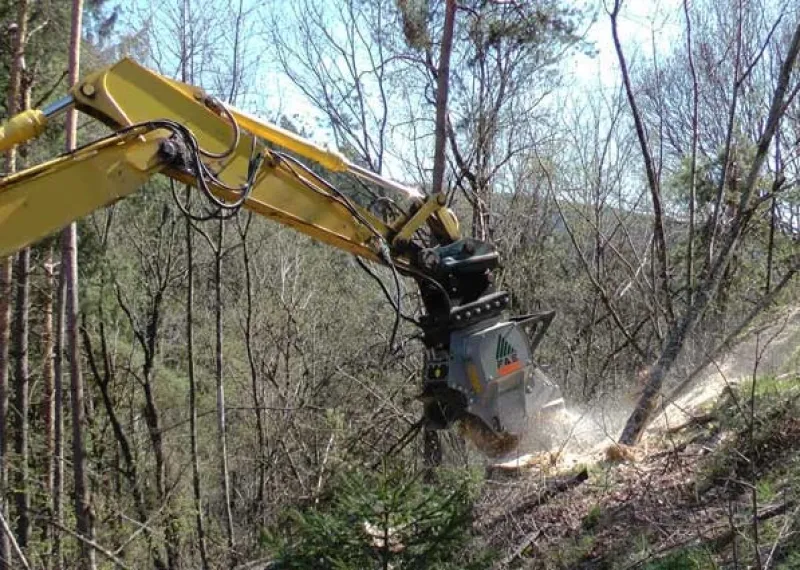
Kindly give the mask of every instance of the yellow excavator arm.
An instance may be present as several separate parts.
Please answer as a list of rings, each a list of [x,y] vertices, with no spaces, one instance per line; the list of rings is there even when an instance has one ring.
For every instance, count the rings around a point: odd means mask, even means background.
[[[526,394],[535,393],[532,354],[553,314],[503,320],[502,314],[510,299],[506,293],[494,291],[493,283],[499,255],[490,244],[460,236],[458,221],[441,194],[427,195],[378,175],[273,124],[267,123],[214,99],[199,88],[163,77],[126,58],[79,81],[67,97],[42,109],[22,112],[0,127],[0,152],[40,135],[52,118],[72,107],[106,125],[113,134],[44,163],[0,179],[0,255],[10,255],[78,219],[130,195],[157,173],[197,188],[205,200],[205,214],[196,214],[174,194],[184,214],[203,217],[234,215],[241,207],[293,228],[327,244],[389,267],[417,281],[426,312],[421,321],[426,352],[422,398],[428,427],[445,428],[460,420],[471,428],[475,440],[484,451],[505,450],[517,441],[533,405],[526,403]],[[365,190],[370,203],[360,203],[329,181],[332,175],[345,175],[351,186]],[[549,395],[535,403],[537,413],[552,403]],[[522,329],[539,326],[531,339]]]
[[[459,239],[457,220],[437,196],[429,197],[363,169],[337,153],[322,148],[279,127],[254,118],[207,96],[201,89],[162,77],[127,58],[90,76],[75,86],[68,97],[45,109],[28,111],[12,119],[0,132],[0,151],[40,134],[51,118],[71,106],[109,126],[116,134],[43,164],[0,181],[0,255],[7,255],[59,229],[72,222],[137,190],[149,177],[157,173],[198,186],[205,186],[216,198],[229,204],[241,201],[241,206],[294,228],[324,242],[363,257],[379,260],[381,245],[407,240],[426,223],[445,242]],[[346,173],[406,201],[408,211],[397,205],[388,220],[341,196],[320,177],[293,159],[292,154],[314,162],[328,171]],[[402,267],[409,263],[400,255],[395,262]],[[251,172],[254,160],[261,165],[256,172]]]

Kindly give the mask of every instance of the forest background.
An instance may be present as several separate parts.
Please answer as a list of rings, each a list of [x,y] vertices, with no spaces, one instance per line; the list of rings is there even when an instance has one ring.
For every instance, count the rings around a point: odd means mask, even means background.
[[[428,190],[442,188],[468,233],[496,244],[503,258],[500,285],[512,292],[515,313],[554,308],[558,314],[536,358],[576,409],[607,409],[622,442],[635,445],[661,395],[682,387],[751,327],[797,303],[800,125],[800,8],[790,1],[669,2],[642,15],[619,2],[501,1],[340,0],[254,3],[234,0],[183,0],[125,5],[93,0],[83,8],[81,69],[86,72],[128,55],[170,77],[197,84],[221,99],[339,149],[358,164]],[[0,567],[17,567],[19,551],[33,567],[228,568],[256,559],[282,558],[313,567],[327,540],[371,540],[354,517],[378,504],[418,530],[418,550],[406,549],[406,568],[416,563],[483,567],[481,548],[470,549],[467,528],[471,498],[480,491],[479,457],[456,433],[426,434],[398,451],[394,446],[421,413],[415,400],[423,351],[412,326],[404,322],[396,350],[386,352],[395,314],[380,290],[351,257],[245,213],[226,223],[192,224],[175,207],[167,183],[156,179],[135,196],[79,222],[77,289],[57,236],[8,259],[0,270],[0,483],[7,530],[0,541]],[[71,1],[3,0],[0,5],[0,115],[55,100],[67,90]],[[35,164],[65,148],[60,125],[6,158],[5,172]],[[104,132],[88,119],[80,119],[77,140],[84,143]],[[421,310],[412,282],[404,284],[404,307]],[[438,134],[436,119],[445,85],[449,96]],[[452,9],[452,43],[444,42],[448,8]],[[79,305],[71,311],[65,291],[79,291]],[[443,144],[439,171],[434,164],[436,140]]]

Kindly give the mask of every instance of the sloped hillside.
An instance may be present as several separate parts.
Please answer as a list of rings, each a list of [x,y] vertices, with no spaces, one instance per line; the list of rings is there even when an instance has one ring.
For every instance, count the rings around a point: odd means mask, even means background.
[[[482,547],[499,553],[495,568],[566,569],[627,569],[800,568],[800,325],[800,311],[790,311],[743,342],[722,361],[714,364],[696,388],[667,409],[649,431],[641,446],[626,450],[609,443],[617,419],[614,414],[578,413],[568,435],[571,439],[549,453],[529,457],[517,469],[493,470],[478,509],[475,528]]]

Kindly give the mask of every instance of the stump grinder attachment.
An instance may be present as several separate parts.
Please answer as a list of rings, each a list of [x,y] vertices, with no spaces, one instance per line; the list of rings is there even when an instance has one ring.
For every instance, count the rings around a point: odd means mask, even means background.
[[[550,425],[565,406],[559,388],[547,378],[535,364],[533,354],[555,315],[552,311],[507,319],[498,315],[488,319],[477,320],[464,327],[451,330],[447,350],[429,349],[425,365],[425,381],[421,398],[425,406],[425,419],[429,429],[443,429],[454,423],[460,423],[461,431],[483,453],[491,457],[503,456],[516,449],[522,438],[547,446]]]

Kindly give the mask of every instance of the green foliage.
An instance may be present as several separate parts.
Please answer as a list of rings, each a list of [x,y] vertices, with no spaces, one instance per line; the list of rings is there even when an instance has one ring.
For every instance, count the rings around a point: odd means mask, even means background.
[[[596,527],[600,521],[603,512],[601,506],[598,504],[594,504],[589,510],[585,516],[582,522],[582,527],[588,530]]]
[[[570,569],[580,567],[582,562],[586,560],[596,545],[596,537],[592,534],[583,534],[573,538],[571,537],[565,539],[559,543],[558,548],[544,552],[541,561],[544,568]]]
[[[541,60],[546,61],[555,56],[565,46],[581,42],[579,29],[585,17],[584,11],[569,4],[549,1],[519,3],[514,5],[503,3],[488,3],[480,1],[468,3],[472,5],[467,12],[472,15],[467,32],[478,53],[488,49],[501,49],[504,43],[516,46],[536,46]]]
[[[778,488],[795,487],[800,468],[794,452],[796,437],[800,427],[796,419],[799,410],[800,390],[795,379],[790,378],[778,380],[770,377],[761,377],[756,380],[753,404],[754,413],[751,442],[751,422],[750,418],[752,381],[745,382],[723,396],[714,412],[719,419],[720,429],[733,433],[717,452],[707,458],[696,474],[696,488],[701,495],[720,481],[730,478],[736,480],[750,475],[753,465],[760,477],[755,483],[759,500],[767,501],[775,495]]]
[[[428,569],[485,568],[488,561],[486,554],[471,560],[465,559],[464,548],[470,541],[472,492],[470,482],[463,473],[441,474],[441,483],[423,484],[420,473],[411,473],[402,469],[386,467],[378,473],[360,470],[341,474],[329,489],[325,503],[302,510],[290,510],[286,526],[276,533],[269,534],[266,539],[278,552],[283,568],[300,569],[364,569],[377,568]]]
[[[776,570],[792,570],[800,567],[800,549],[789,552],[786,558],[775,566]]]
[[[397,5],[401,15],[404,36],[409,45],[414,48],[420,50],[429,49],[431,44],[431,37],[428,28],[428,11],[429,9],[427,0],[397,0]]]
[[[649,563],[644,566],[642,570],[713,570],[717,568],[712,556],[707,550],[700,548],[690,548],[671,553],[665,557]]]

